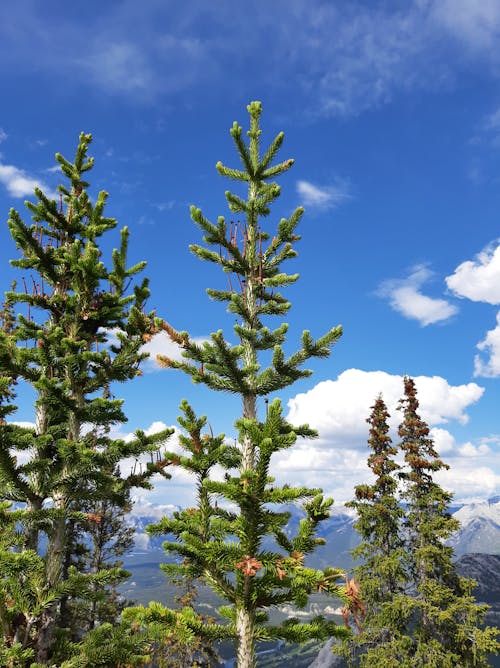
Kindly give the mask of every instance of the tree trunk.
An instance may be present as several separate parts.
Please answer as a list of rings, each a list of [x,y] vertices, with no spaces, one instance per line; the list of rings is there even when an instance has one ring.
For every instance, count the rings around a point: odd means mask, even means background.
[[[54,507],[61,511],[61,516],[55,518],[54,523],[54,530],[50,538],[46,559],[46,585],[49,590],[59,585],[61,581],[65,554],[66,532],[65,499],[55,499]],[[59,615],[59,608],[60,602],[57,598],[56,601],[43,611],[40,620],[40,625],[37,646],[37,662],[42,663],[47,663],[50,657],[50,653],[53,640],[54,629]]]
[[[254,623],[253,614],[245,608],[238,608],[236,616],[236,626],[238,639],[237,652],[237,668],[255,668],[256,664],[255,656]]]

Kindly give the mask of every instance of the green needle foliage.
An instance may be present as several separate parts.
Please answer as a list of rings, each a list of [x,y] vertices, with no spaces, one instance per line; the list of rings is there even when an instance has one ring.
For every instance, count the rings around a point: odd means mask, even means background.
[[[128,490],[134,486],[150,486],[148,479],[156,472],[169,476],[162,467],[151,463],[143,473],[120,477],[117,467],[121,459],[156,450],[170,432],[148,437],[141,431],[131,443],[109,438],[110,427],[126,421],[121,400],[112,396],[112,386],[135,377],[145,356],[140,347],[155,333],[154,314],[145,312],[145,302],[149,294],[147,279],[133,285],[136,276],[143,270],[145,262],[127,267],[128,229],[121,230],[121,246],[113,251],[110,269],[104,264],[101,237],[116,227],[117,221],[104,215],[107,192],[100,192],[93,203],[87,191],[86,173],[93,167],[93,159],[87,155],[92,136],[81,133],[74,161],[55,155],[67,184],[59,186],[59,201],[48,198],[40,189],[35,189],[36,203],[26,202],[34,223],[26,226],[17,210],[11,210],[8,225],[21,257],[11,263],[22,271],[21,290],[7,292],[0,333],[0,390],[2,409],[0,431],[0,500],[18,503],[25,513],[19,519],[23,528],[23,547],[28,555],[43,555],[43,574],[36,606],[29,612],[19,609],[17,637],[22,637],[21,650],[33,649],[38,664],[49,665],[56,652],[56,640],[65,624],[60,606],[72,597],[84,597],[120,577],[121,569],[109,568],[84,575],[72,566],[70,535],[75,522],[86,523],[90,527],[101,519],[88,509],[90,503],[110,502],[124,508],[128,503]],[[14,384],[21,380],[32,386],[36,396],[36,427],[21,432],[3,418],[12,410]],[[4,643],[11,643],[4,632]]]
[[[228,311],[236,317],[234,345],[219,331],[211,335],[211,340],[197,345],[186,332],[178,332],[165,322],[162,327],[183,350],[184,361],[159,357],[164,366],[180,369],[209,388],[242,397],[242,414],[235,424],[238,433],[236,447],[225,446],[223,438],[201,433],[205,418],[198,419],[186,404],[182,423],[188,435],[181,443],[187,454],[176,463],[196,476],[198,488],[198,505],[162,521],[154,530],[171,533],[176,540],[166,545],[167,550],[181,555],[183,563],[164,567],[169,574],[203,578],[228,604],[219,611],[227,620],[226,626],[193,624],[193,628],[217,638],[236,637],[238,668],[255,666],[255,642],[279,638],[295,642],[344,634],[345,630],[321,618],[303,624],[293,619],[278,627],[268,626],[266,609],[291,602],[302,608],[311,592],[320,590],[340,595],[339,570],[318,571],[305,567],[303,558],[324,541],[315,536],[317,525],[329,516],[330,499],[324,499],[320,490],[276,485],[269,474],[272,454],[293,446],[299,436],[311,438],[317,434],[306,425],[293,426],[284,420],[279,400],[269,403],[266,415],[259,418],[256,400],[287,387],[312,373],[302,366],[311,357],[328,357],[332,345],[341,337],[341,328],[337,326],[315,341],[306,330],[299,350],[287,357],[283,349],[287,331],[285,322],[272,330],[264,324],[269,316],[285,317],[291,305],[279,290],[295,282],[299,275],[283,273],[282,265],[297,254],[294,245],[300,238],[295,231],[304,211],[300,206],[272,230],[264,221],[281,190],[273,180],[293,166],[293,159],[272,164],[283,141],[283,133],[278,134],[264,153],[260,148],[261,103],[253,101],[247,108],[250,116],[249,143],[244,141],[242,128],[235,122],[230,132],[241,162],[240,170],[217,163],[216,168],[222,176],[247,186],[246,199],[229,191],[225,192],[230,211],[245,222],[227,222],[222,216],[212,224],[197,207],[191,207],[191,217],[203,232],[205,245],[191,245],[191,251],[199,258],[218,265],[227,275],[228,289],[207,289],[209,296],[228,305]],[[296,536],[290,537],[285,530],[290,514],[278,507],[303,500],[305,513]],[[223,481],[213,479],[213,469],[216,463],[226,470]],[[271,364],[262,367],[266,355]],[[217,499],[225,501],[220,508]]]
[[[74,640],[80,640],[87,632],[104,623],[114,623],[120,616],[122,611],[129,603],[119,593],[118,586],[131,576],[129,572],[122,570],[123,562],[121,557],[134,546],[134,529],[127,524],[127,514],[131,511],[132,504],[127,494],[123,496],[128,505],[118,505],[109,499],[80,500],[80,511],[86,515],[84,521],[76,521],[69,528],[67,544],[67,563],[74,566],[82,573],[97,573],[112,569],[118,574],[115,579],[105,583],[95,583],[84,599],[75,597],[61,602],[61,615],[70,631],[70,637]]]
[[[406,530],[406,547],[411,577],[415,587],[415,596],[410,602],[413,611],[410,656],[414,656],[414,666],[488,666],[487,653],[498,651],[497,630],[491,627],[481,628],[487,606],[476,605],[472,593],[476,582],[459,576],[452,561],[453,549],[444,544],[459,527],[459,523],[450,515],[449,508],[452,495],[441,488],[434,480],[434,473],[449,467],[439,458],[429,434],[429,428],[419,415],[417,393],[413,379],[404,377],[404,397],[399,404],[404,418],[399,428],[399,434],[407,468],[401,475],[405,487],[402,497],[407,506],[404,525]]]
[[[368,465],[375,478],[373,484],[358,485],[355,489],[356,500],[345,504],[356,509],[359,521],[354,525],[363,540],[353,552],[353,556],[363,562],[354,571],[357,581],[361,583],[361,599],[366,610],[366,615],[363,622],[363,633],[344,643],[340,653],[352,660],[361,654],[361,665],[376,665],[370,663],[370,652],[372,648],[391,641],[405,626],[404,615],[394,616],[395,599],[406,590],[407,575],[404,568],[405,558],[404,542],[400,529],[404,511],[398,501],[398,483],[397,473],[401,467],[393,460],[398,451],[390,438],[388,420],[390,416],[382,397],[378,397],[367,420],[370,426],[368,444],[371,450]]]
[[[417,412],[419,406],[414,380],[404,377],[404,397],[400,402],[403,419],[398,431],[405,464],[403,470],[391,459],[399,450],[392,445],[387,424],[388,412],[381,398],[377,399],[368,422],[371,426],[369,444],[373,451],[367,462],[376,476],[375,484],[356,486],[356,500],[350,504],[358,510],[359,518],[356,527],[362,538],[362,544],[353,552],[365,562],[356,569],[367,614],[362,627],[362,634],[344,643],[338,652],[349,659],[351,665],[367,668],[410,666],[416,668],[487,667],[489,654],[498,651],[497,629],[483,626],[487,605],[477,605],[472,594],[475,581],[458,576],[453,560],[453,549],[444,544],[460,526],[448,511],[452,496],[434,481],[434,473],[449,467],[439,458],[429,434],[429,428]]]

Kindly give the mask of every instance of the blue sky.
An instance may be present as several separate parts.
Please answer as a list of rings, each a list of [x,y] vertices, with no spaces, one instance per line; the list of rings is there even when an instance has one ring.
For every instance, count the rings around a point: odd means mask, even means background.
[[[436,443],[451,467],[441,480],[460,499],[486,497],[498,492],[500,478],[496,455],[500,438],[500,7],[496,0],[417,0],[406,2],[322,2],[316,0],[173,2],[162,0],[70,3],[6,0],[0,4],[0,207],[5,221],[11,205],[21,211],[36,182],[52,192],[58,183],[53,156],[56,150],[71,156],[80,130],[94,134],[92,191],[109,190],[108,214],[131,229],[131,260],[147,259],[152,291],[151,306],[176,327],[201,338],[222,327],[229,337],[233,320],[204,294],[204,288],[224,285],[224,277],[189,254],[188,244],[201,240],[187,207],[196,203],[210,218],[228,214],[223,193],[228,185],[213,169],[218,160],[234,165],[236,160],[228,130],[234,120],[247,125],[246,103],[262,99],[264,137],[270,139],[281,129],[287,134],[281,158],[295,157],[296,165],[281,181],[282,195],[269,224],[302,203],[306,208],[295,267],[302,279],[290,289],[290,351],[305,327],[317,335],[342,322],[345,334],[328,361],[313,362],[314,375],[281,395],[291,419],[307,421],[320,429],[321,437],[277,458],[274,471],[278,479],[321,486],[340,501],[351,497],[353,485],[367,478],[366,418],[377,393],[382,391],[397,425],[396,406],[405,373],[416,377],[424,416],[431,424]],[[179,401],[186,396],[200,413],[206,412],[214,429],[231,436],[239,402],[193,386],[177,372],[160,370],[150,361],[143,377],[119,389],[130,421],[120,432],[175,423]],[[189,499],[191,483],[181,478],[159,486],[147,499],[165,503]],[[16,252],[5,224],[0,228],[0,263],[5,290],[15,275],[7,262]],[[20,393],[18,420],[33,420],[29,393]],[[152,352],[165,352],[165,341],[156,339]]]

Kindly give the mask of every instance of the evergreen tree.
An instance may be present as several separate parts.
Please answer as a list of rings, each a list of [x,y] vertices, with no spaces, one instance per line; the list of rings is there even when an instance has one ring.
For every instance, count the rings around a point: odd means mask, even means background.
[[[390,438],[388,420],[390,416],[382,397],[377,397],[367,421],[370,426],[368,444],[371,450],[368,460],[368,465],[375,477],[374,483],[358,485],[355,489],[356,500],[345,504],[356,509],[358,517],[355,527],[360,535],[362,543],[353,551],[353,556],[363,561],[354,571],[356,579],[361,585],[361,599],[366,610],[362,634],[346,641],[341,649],[340,653],[352,659],[361,656],[361,665],[372,666],[371,650],[380,644],[389,642],[406,627],[404,616],[393,614],[395,597],[404,592],[407,579],[404,567],[405,561],[404,543],[400,528],[404,512],[398,501],[398,479],[396,475],[400,467],[393,459],[397,451]]]
[[[180,554],[183,561],[167,568],[170,574],[203,578],[230,604],[219,611],[230,621],[227,626],[198,625],[203,632],[218,637],[233,635],[237,638],[237,661],[239,668],[254,667],[256,641],[280,638],[296,642],[345,634],[345,630],[321,618],[302,624],[295,618],[280,626],[267,625],[267,608],[292,602],[299,607],[305,606],[310,592],[319,590],[339,594],[339,569],[313,570],[304,566],[304,557],[324,541],[315,536],[317,524],[327,518],[332,500],[324,500],[320,490],[275,485],[269,474],[271,458],[275,452],[292,447],[298,437],[312,437],[316,434],[307,425],[293,426],[284,420],[279,400],[269,403],[267,414],[260,419],[256,400],[274,393],[311,374],[301,366],[311,357],[328,357],[331,345],[341,336],[341,327],[335,327],[315,342],[308,331],[303,333],[301,348],[288,358],[283,351],[288,324],[270,330],[263,322],[269,316],[285,316],[291,305],[278,290],[295,282],[299,275],[283,273],[280,265],[297,255],[293,245],[300,239],[295,230],[304,210],[299,206],[288,219],[283,217],[273,232],[260,221],[270,214],[270,206],[280,194],[280,187],[272,180],[292,167],[293,159],[271,165],[283,141],[283,133],[278,134],[264,153],[260,152],[260,102],[253,102],[247,107],[250,117],[249,144],[245,143],[240,126],[235,122],[230,131],[243,169],[225,167],[219,162],[216,167],[221,175],[248,187],[246,199],[227,190],[226,197],[231,213],[244,217],[244,222],[226,222],[222,215],[213,225],[196,206],[191,208],[192,219],[203,230],[206,246],[192,245],[191,250],[197,257],[219,265],[228,276],[229,289],[207,289],[209,297],[228,304],[228,310],[236,319],[234,345],[219,331],[211,335],[211,340],[202,344],[195,343],[186,332],[178,332],[165,322],[163,327],[170,337],[183,348],[184,361],[161,358],[164,366],[180,369],[211,389],[236,395],[242,399],[242,414],[235,424],[238,433],[236,452],[222,450],[220,439],[200,440],[203,455],[208,458],[219,449],[222,467],[228,467],[223,481],[215,481],[211,475],[200,481],[197,506],[159,524],[159,529],[173,534],[176,540],[166,545],[168,551]],[[279,504],[293,503],[304,499],[305,514],[296,536],[289,537],[285,530],[290,513],[278,510]],[[191,443],[185,445],[193,458],[199,445],[191,434]],[[216,496],[230,503],[230,509],[217,506]],[[190,467],[191,463],[181,457],[178,465]],[[274,547],[263,540],[270,537],[274,539]],[[263,366],[271,351],[269,367]]]
[[[86,594],[85,598],[74,596],[61,603],[61,616],[71,631],[72,640],[80,640],[87,632],[104,623],[116,624],[123,610],[130,602],[119,594],[118,588],[131,574],[122,569],[123,563],[122,558],[125,553],[132,548],[134,529],[127,524],[127,517],[132,505],[128,489],[123,496],[124,504],[117,505],[112,499],[102,498],[82,500],[79,505],[81,510],[86,516],[84,520],[78,520],[68,527],[67,561],[69,566],[75,566],[79,572],[93,574],[102,573],[109,569],[113,569],[114,577],[109,581],[94,581]]]
[[[459,577],[452,559],[454,550],[445,543],[460,526],[450,513],[448,508],[453,496],[441,488],[434,478],[435,473],[449,467],[441,460],[429,435],[429,428],[419,415],[417,393],[413,379],[404,377],[404,397],[399,404],[404,417],[398,431],[407,469],[400,475],[406,484],[403,496],[406,506],[404,527],[406,531],[406,548],[410,575],[415,588],[415,595],[407,602],[413,613],[408,632],[413,642],[403,638],[400,646],[405,647],[412,666],[488,666],[487,653],[499,650],[495,639],[497,632],[494,628],[481,628],[487,606],[476,605],[472,593],[475,584],[473,580]]]
[[[26,202],[35,224],[26,225],[16,210],[10,211],[9,226],[21,257],[11,263],[29,274],[22,277],[23,290],[6,293],[9,306],[18,304],[19,316],[0,332],[0,375],[14,382],[21,379],[31,385],[36,394],[36,427],[16,442],[9,436],[13,425],[1,424],[0,473],[0,498],[23,505],[24,548],[43,555],[44,570],[41,591],[45,602],[24,626],[23,648],[34,648],[37,662],[44,665],[52,660],[58,628],[65,625],[60,616],[61,602],[77,591],[84,596],[93,591],[93,583],[111,581],[120,576],[116,568],[86,576],[67,566],[69,538],[73,521],[91,520],[83,505],[88,501],[109,501],[125,508],[130,486],[149,486],[148,478],[156,472],[168,475],[161,465],[150,464],[145,472],[122,479],[115,468],[121,459],[157,449],[169,431],[148,438],[140,431],[130,443],[108,437],[111,426],[126,421],[120,401],[111,394],[111,384],[126,381],[141,373],[138,367],[145,356],[140,347],[155,333],[154,314],[145,312],[144,306],[149,293],[147,279],[131,288],[130,284],[144,268],[144,261],[127,268],[128,230],[121,230],[121,247],[113,252],[110,270],[101,260],[100,237],[117,226],[117,221],[104,215],[107,193],[101,191],[93,204],[84,175],[94,164],[87,154],[91,136],[82,133],[73,163],[57,153],[56,158],[69,184],[59,186],[60,202],[48,198],[41,190],[35,189],[36,203]]]
[[[30,662],[35,656],[30,643],[33,624],[45,606],[50,603],[53,593],[46,592],[43,587],[44,569],[43,559],[33,550],[24,549],[26,543],[21,527],[26,518],[23,510],[13,509],[11,502],[3,500],[8,494],[3,466],[7,465],[9,471],[14,472],[17,466],[17,457],[9,457],[8,453],[14,450],[22,450],[23,446],[31,443],[31,431],[7,422],[7,417],[17,410],[14,404],[16,379],[6,374],[4,361],[5,347],[0,345],[0,543],[0,627],[2,635],[0,646],[0,666],[21,666]],[[0,344],[5,343],[13,329],[15,320],[11,303],[7,298],[0,313]]]
[[[355,488],[356,498],[350,505],[356,508],[359,517],[356,527],[362,538],[361,544],[353,553],[364,561],[355,571],[360,582],[362,599],[367,609],[361,635],[347,640],[337,652],[350,660],[348,665],[359,665],[365,668],[396,668],[400,666],[444,668],[488,666],[487,654],[496,651],[496,629],[482,627],[487,606],[476,605],[472,593],[474,582],[458,576],[452,560],[453,552],[445,543],[459,526],[449,512],[450,495],[433,480],[434,473],[447,467],[437,455],[427,426],[418,413],[418,403],[414,381],[406,376],[404,382],[405,397],[399,402],[404,417],[398,432],[405,461],[404,471],[392,460],[399,450],[392,445],[389,433],[387,408],[380,397],[376,401],[369,419],[370,429],[369,445],[372,449],[368,463],[376,477],[374,485],[360,485]]]

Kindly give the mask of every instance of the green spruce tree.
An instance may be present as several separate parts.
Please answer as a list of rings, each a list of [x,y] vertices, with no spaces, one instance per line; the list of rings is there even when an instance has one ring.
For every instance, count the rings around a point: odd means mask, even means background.
[[[445,543],[459,527],[459,523],[451,515],[448,509],[453,495],[441,488],[434,478],[436,473],[449,467],[440,459],[429,433],[429,428],[418,413],[419,404],[414,379],[404,377],[404,396],[399,405],[404,417],[399,429],[400,445],[405,457],[406,469],[401,475],[405,488],[402,496],[406,506],[405,518],[407,566],[414,588],[414,594],[406,603],[413,613],[407,631],[407,637],[402,637],[398,645],[413,667],[488,666],[487,653],[499,650],[496,641],[497,630],[490,627],[481,628],[487,606],[476,604],[472,594],[475,585],[474,581],[458,576],[453,560],[453,550]]]
[[[13,508],[12,502],[3,499],[23,500],[22,493],[13,494],[13,487],[9,482],[19,471],[17,456],[32,443],[32,431],[8,422],[8,417],[15,413],[15,387],[18,379],[6,373],[9,347],[12,342],[10,337],[15,323],[12,304],[7,298],[0,313],[0,528],[0,627],[2,635],[0,646],[0,666],[23,666],[29,664],[35,654],[30,642],[33,626],[45,606],[50,603],[53,594],[43,590],[44,560],[33,549],[26,549],[26,540],[23,525],[26,529],[26,511]]]
[[[404,593],[406,582],[404,542],[401,532],[401,523],[405,513],[398,500],[398,472],[400,467],[394,460],[397,450],[390,437],[388,420],[390,416],[382,397],[377,397],[367,421],[370,426],[368,444],[371,451],[368,460],[368,465],[375,478],[373,483],[358,485],[355,489],[356,499],[345,505],[356,509],[358,516],[355,526],[361,538],[361,543],[353,552],[353,556],[363,562],[354,571],[356,579],[361,585],[361,601],[366,611],[362,633],[345,641],[339,653],[349,658],[352,663],[368,666],[381,666],[378,646],[390,642],[406,628],[404,615],[394,615],[395,602],[400,594]]]
[[[270,212],[270,206],[280,194],[280,187],[272,180],[291,168],[293,159],[272,164],[283,141],[283,133],[279,133],[263,153],[260,149],[261,103],[253,102],[247,107],[250,115],[249,143],[245,144],[241,127],[235,122],[230,131],[241,163],[241,169],[216,164],[219,174],[247,187],[246,198],[227,190],[226,197],[231,214],[244,220],[229,223],[221,216],[213,225],[196,206],[191,208],[192,219],[203,230],[205,246],[191,245],[191,250],[199,258],[218,265],[228,277],[228,289],[207,289],[210,298],[228,303],[228,310],[236,320],[234,344],[219,331],[211,335],[211,340],[202,344],[195,343],[186,332],[178,332],[165,323],[164,328],[183,349],[184,361],[162,358],[164,366],[180,369],[212,390],[241,396],[242,414],[235,424],[237,431],[237,453],[221,451],[222,465],[229,467],[222,482],[209,476],[200,483],[197,507],[161,524],[162,530],[171,532],[176,540],[166,546],[168,551],[180,553],[184,562],[169,569],[172,574],[202,578],[230,604],[219,611],[228,619],[228,626],[212,626],[213,635],[221,637],[232,635],[237,639],[237,663],[239,668],[253,668],[256,642],[280,638],[295,642],[344,634],[345,630],[319,617],[306,624],[293,619],[279,626],[268,625],[267,609],[289,603],[303,608],[310,593],[318,590],[339,594],[339,569],[315,570],[304,566],[304,558],[324,541],[315,536],[318,523],[327,518],[332,500],[324,500],[320,490],[274,484],[269,474],[272,454],[293,446],[298,437],[313,437],[316,433],[306,425],[293,426],[284,420],[279,400],[270,401],[266,415],[259,415],[258,401],[311,374],[301,366],[310,358],[328,356],[331,346],[341,335],[341,327],[336,327],[315,341],[307,330],[303,333],[301,349],[287,357],[284,352],[287,323],[270,330],[265,323],[269,316],[284,317],[291,305],[278,290],[295,282],[299,275],[282,272],[282,264],[297,255],[294,244],[300,239],[295,230],[304,210],[300,206],[273,229],[265,221]],[[278,505],[293,503],[304,500],[305,515],[295,536],[290,537],[285,530],[290,515]],[[221,447],[220,440],[209,437],[206,454]],[[181,458],[180,465],[190,467],[190,462]],[[209,624],[201,630],[210,634]],[[270,547],[269,538],[274,539],[274,547]],[[193,451],[194,444],[186,446]]]
[[[131,604],[119,592],[119,587],[131,574],[123,569],[123,557],[133,546],[134,529],[127,522],[127,516],[132,506],[129,490],[125,490],[119,505],[110,498],[92,498],[92,490],[89,490],[89,499],[79,501],[80,512],[84,513],[85,519],[75,521],[68,527],[67,560],[68,567],[75,566],[80,573],[98,574],[113,568],[116,575],[112,580],[94,581],[83,597],[73,596],[61,602],[61,616],[65,621],[65,625],[71,629],[71,638],[76,641],[81,639],[87,632],[104,623],[116,624],[124,608]]]
[[[145,356],[140,347],[155,333],[154,314],[145,312],[145,302],[149,294],[147,279],[131,287],[134,277],[144,269],[144,261],[128,268],[126,262],[129,233],[125,227],[121,232],[121,247],[113,252],[110,269],[102,261],[101,237],[116,227],[117,221],[104,215],[107,193],[101,191],[93,203],[84,177],[94,164],[87,154],[91,136],[81,133],[74,161],[55,155],[67,184],[59,186],[60,201],[49,199],[41,190],[35,189],[36,203],[26,202],[34,223],[26,225],[17,211],[10,210],[9,227],[21,257],[11,263],[22,270],[22,290],[7,293],[8,306],[17,305],[17,319],[4,328],[0,338],[1,376],[27,382],[36,392],[36,427],[16,443],[9,435],[13,425],[1,424],[0,498],[24,505],[24,548],[43,555],[44,570],[42,592],[45,602],[34,616],[22,623],[23,649],[34,648],[37,663],[48,665],[58,656],[55,642],[66,622],[61,617],[61,603],[77,591],[80,596],[91,594],[97,582],[114,581],[119,575],[117,568],[84,575],[68,565],[69,534],[74,521],[91,520],[84,503],[106,501],[125,507],[130,486],[148,486],[148,479],[156,472],[168,475],[162,466],[153,463],[142,473],[120,478],[116,468],[121,459],[157,449],[168,433],[147,437],[140,431],[131,443],[109,437],[110,428],[125,421],[121,400],[111,395],[113,384],[130,380],[140,373],[139,366]]]

